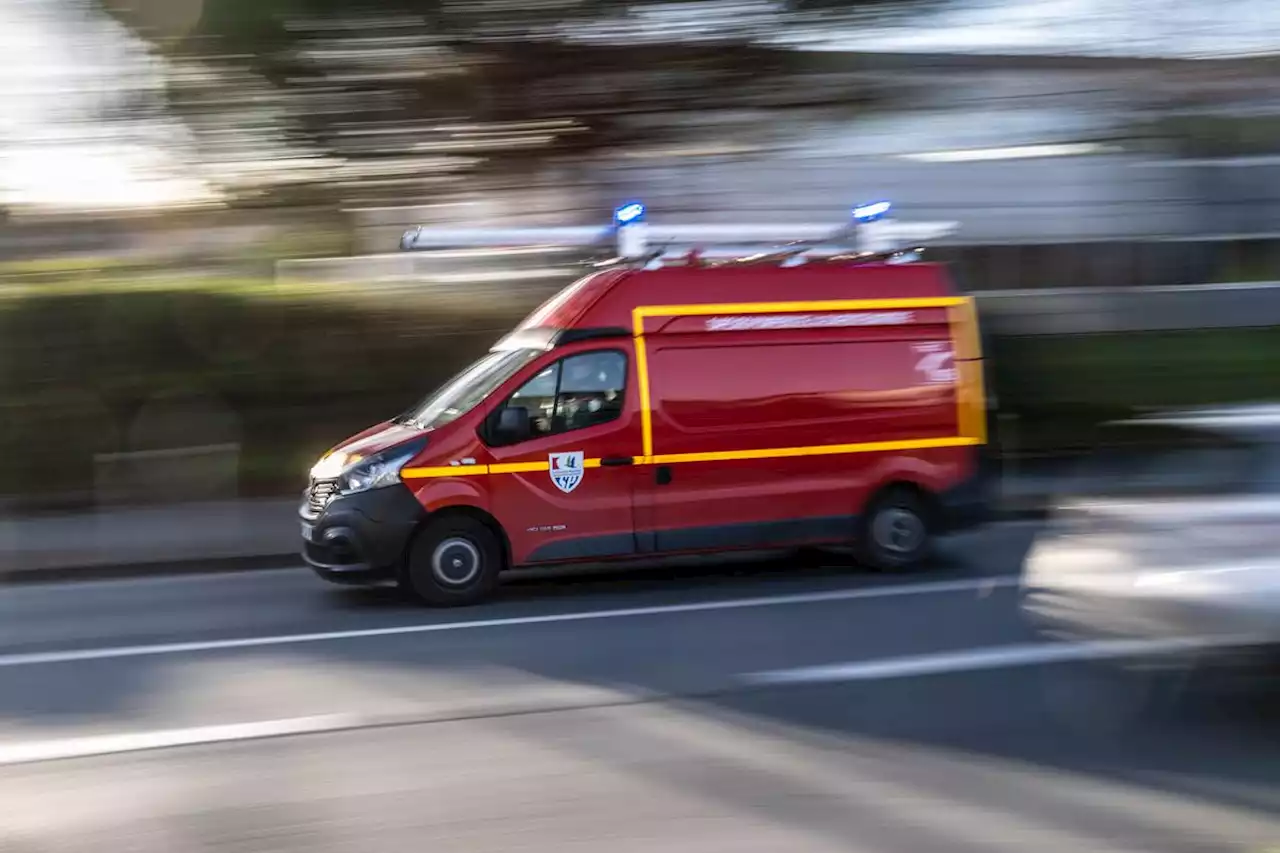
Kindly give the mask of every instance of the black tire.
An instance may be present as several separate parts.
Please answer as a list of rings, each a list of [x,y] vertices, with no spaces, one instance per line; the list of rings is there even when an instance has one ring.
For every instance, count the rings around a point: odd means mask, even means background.
[[[872,568],[887,571],[904,571],[919,568],[932,554],[935,542],[935,528],[928,505],[918,491],[905,487],[893,487],[883,492],[872,501],[860,522],[856,542],[856,551],[859,562]]]
[[[445,515],[427,524],[416,536],[410,548],[400,585],[430,606],[447,607],[472,605],[488,597],[496,586],[503,563],[503,550],[496,534],[481,521],[465,515]]]

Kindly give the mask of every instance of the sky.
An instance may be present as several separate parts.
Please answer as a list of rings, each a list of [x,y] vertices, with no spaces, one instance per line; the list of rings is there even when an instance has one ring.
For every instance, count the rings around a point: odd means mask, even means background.
[[[104,123],[100,109],[115,103],[124,89],[156,90],[162,69],[145,44],[92,7],[90,0],[0,0],[0,204],[63,208],[111,208],[152,207],[216,199],[216,193],[197,176],[186,129],[160,112],[143,121]],[[941,12],[887,28],[809,33],[800,40],[805,48],[922,51],[1130,53],[1153,55],[1196,56],[1280,51],[1280,0],[957,0]],[[639,19],[647,26],[687,30],[741,18],[742,13],[768,15],[770,0],[712,0],[693,20],[688,6],[664,9],[659,3]]]
[[[831,49],[924,51],[1049,52],[1195,57],[1280,52],[1280,3],[1275,0],[959,0],[938,13],[893,28],[869,29],[853,34],[828,34],[813,45]]]
[[[110,209],[165,206],[211,199],[211,191],[185,168],[180,154],[188,140],[182,126],[162,115],[117,126],[102,120],[102,109],[119,103],[122,92],[134,87],[154,89],[161,82],[160,68],[144,44],[115,22],[73,2],[61,0],[0,0],[0,203],[60,208]]]

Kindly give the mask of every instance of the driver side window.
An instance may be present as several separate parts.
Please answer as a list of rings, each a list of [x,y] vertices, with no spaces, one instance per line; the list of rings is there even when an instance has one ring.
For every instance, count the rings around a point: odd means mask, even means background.
[[[529,419],[529,437],[534,438],[551,434],[557,390],[559,385],[562,361],[558,361],[542,370],[515,392],[505,405],[504,408],[522,408],[527,411]]]
[[[626,356],[618,351],[607,350],[575,354],[546,367],[517,390],[503,406],[507,409],[524,409],[529,419],[528,439],[538,438],[607,423],[619,417],[623,410],[627,364]]]

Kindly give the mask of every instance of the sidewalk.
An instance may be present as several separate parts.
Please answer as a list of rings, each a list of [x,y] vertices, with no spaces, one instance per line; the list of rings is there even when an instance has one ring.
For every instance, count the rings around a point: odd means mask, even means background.
[[[241,569],[281,567],[300,564],[297,498],[175,504],[170,506],[105,509],[95,512],[37,517],[0,518],[0,583]],[[1057,480],[1050,476],[1023,475],[1002,483],[1000,510],[1011,517],[1021,517],[1038,512]]]
[[[107,509],[97,512],[0,520],[0,582],[169,572],[296,565],[300,546],[296,498],[178,504],[169,506]]]

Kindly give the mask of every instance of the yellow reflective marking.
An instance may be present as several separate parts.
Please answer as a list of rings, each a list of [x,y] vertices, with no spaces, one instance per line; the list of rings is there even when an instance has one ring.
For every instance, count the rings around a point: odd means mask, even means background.
[[[961,436],[845,444],[660,455],[643,460],[636,459],[634,464],[669,464],[726,461],[737,461],[925,449],[967,446],[981,443],[977,438]],[[413,479],[537,472],[549,471],[549,462],[519,462],[491,465],[453,466],[402,469],[401,477]],[[600,458],[584,459],[584,468],[600,468]]]
[[[965,428],[967,403],[965,396],[965,390],[961,351],[963,346],[960,339],[961,307],[955,306],[947,310],[948,333],[951,346],[952,364],[955,374],[954,386],[956,413],[956,430],[961,435],[967,435]]]
[[[642,456],[636,464],[652,463],[658,459],[669,460],[670,456],[654,457],[651,396],[645,341],[645,318],[654,317],[704,316],[714,314],[751,314],[922,308],[972,308],[971,297],[927,297],[779,302],[639,306],[633,309],[633,332],[636,354],[642,434]],[[985,443],[985,419],[980,440],[970,438],[975,434],[963,431],[955,445]],[[948,322],[952,327],[953,347],[957,345],[954,336],[955,316],[948,310]],[[961,404],[957,403],[958,429],[961,421],[968,421],[961,413]],[[759,456],[741,457],[732,455],[723,459],[750,458],[766,458]],[[804,453],[790,453],[786,455],[811,455]],[[827,451],[832,452],[860,452],[856,451]]]
[[[637,308],[633,315],[633,329],[639,392],[642,435],[642,460],[647,460],[653,456],[649,381],[645,338],[643,332],[643,317]]]
[[[954,313],[959,325],[957,340],[958,346],[955,356],[960,359],[977,359],[982,357],[976,312],[973,299],[969,298],[955,309]]]
[[[503,473],[522,473],[544,471],[549,470],[549,461],[543,461],[541,462],[522,462],[495,464],[488,466],[490,473],[498,474]]]
[[[665,316],[703,316],[713,314],[749,314],[815,312],[845,310],[868,310],[953,307],[964,303],[966,297],[915,297],[899,298],[740,303],[639,306],[632,311],[634,315],[642,318]]]
[[[650,460],[654,464],[666,464],[784,458],[925,449],[976,445],[977,439],[959,436],[948,437],[847,444],[714,452],[657,455]]]
[[[401,477],[405,479],[418,479],[499,474],[528,473],[550,471],[549,460],[505,463],[488,465],[446,466],[401,469]],[[584,459],[584,468],[601,468],[601,460],[598,458]]]
[[[408,468],[401,469],[400,474],[403,479],[414,479],[448,477],[475,476],[489,473],[489,466],[483,465],[469,465],[465,466],[447,466]]]
[[[967,298],[964,303],[951,311],[952,319],[954,358],[957,371],[957,421],[959,434],[976,438],[978,444],[987,443],[987,429],[986,406],[981,346],[975,304],[972,298]]]

